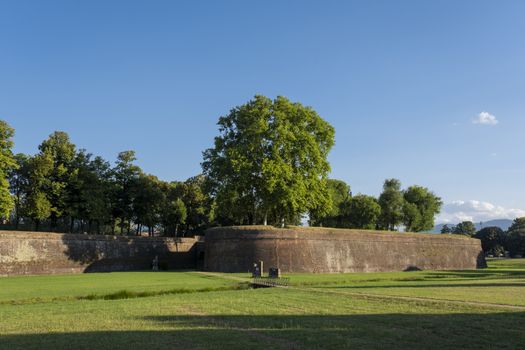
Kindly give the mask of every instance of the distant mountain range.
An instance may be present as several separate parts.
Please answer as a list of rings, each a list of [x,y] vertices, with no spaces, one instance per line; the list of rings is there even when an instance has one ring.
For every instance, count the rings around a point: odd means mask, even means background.
[[[510,227],[513,221],[514,220],[506,219],[495,219],[497,220],[492,220],[480,223],[474,223],[476,227],[476,230],[479,230],[484,227],[488,227],[495,226],[500,228],[505,231],[506,230]],[[446,224],[439,224],[434,227],[434,229],[429,233],[440,233],[442,228]],[[450,228],[450,226],[454,226],[456,224],[447,224]]]

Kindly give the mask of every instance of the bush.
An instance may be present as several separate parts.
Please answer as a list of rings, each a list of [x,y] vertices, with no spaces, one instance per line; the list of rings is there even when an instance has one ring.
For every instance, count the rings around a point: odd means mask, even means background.
[[[521,232],[519,231],[517,232],[510,232],[507,237],[505,241],[505,246],[506,248],[512,256],[517,256],[519,255],[524,256],[525,254],[525,232]]]
[[[504,232],[501,228],[497,227],[485,227],[476,233],[473,238],[480,238],[483,251],[487,254],[494,254],[495,256],[494,250],[496,246],[503,244],[504,240]]]

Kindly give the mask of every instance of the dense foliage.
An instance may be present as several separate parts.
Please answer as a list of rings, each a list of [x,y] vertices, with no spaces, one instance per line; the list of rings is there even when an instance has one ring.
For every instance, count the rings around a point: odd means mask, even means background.
[[[455,226],[452,230],[452,233],[457,234],[469,236],[473,236],[476,232],[476,228],[474,224],[470,221],[463,221]]]
[[[412,186],[402,191],[400,181],[396,179],[385,179],[382,192],[379,198],[360,194],[353,197],[350,191],[350,186],[340,180],[331,179],[327,181],[331,203],[331,208],[324,216],[314,211],[310,213],[310,225],[316,225],[343,228],[397,230],[402,227],[407,231],[418,232],[433,229],[435,215],[439,213],[442,204],[441,199],[426,188],[419,186]]]
[[[483,251],[487,253],[495,256],[499,256],[500,254],[504,254],[505,236],[505,232],[501,228],[497,227],[485,227],[478,231],[473,237],[480,239],[481,241]]]
[[[311,226],[412,231],[417,232],[430,230],[442,204],[441,199],[427,188],[415,185],[402,190],[400,180],[386,179],[381,193],[377,198],[361,194],[353,196],[349,185],[340,180],[327,178],[330,167],[326,157],[334,143],[334,129],[312,109],[279,96],[274,100],[258,95],[243,105],[233,108],[229,114],[219,119],[219,136],[215,138],[214,147],[203,152],[203,174],[183,181],[166,182],[143,172],[137,164],[134,151],[121,151],[113,164],[76,147],[65,132],[56,131],[41,143],[35,155],[16,154],[12,152],[14,131],[5,121],[0,121],[0,217],[5,228],[112,234],[186,235],[200,232],[213,225],[258,224],[299,224],[306,213]],[[490,226],[477,232],[473,223],[466,221],[454,226],[445,225],[441,232],[468,235],[481,239],[484,251],[498,256],[505,250],[515,255],[525,255],[525,218],[517,219],[507,233]]]
[[[7,179],[9,173],[17,168],[17,163],[12,153],[11,148],[13,147],[13,143],[12,139],[14,135],[14,130],[5,122],[0,120],[0,218],[4,218],[8,216],[14,205],[14,201],[9,190],[9,183]]]
[[[525,217],[515,219],[513,223],[509,228],[506,236],[504,245],[511,255],[516,256],[516,255],[525,256]]]
[[[525,217],[515,219],[506,232],[500,228],[491,226],[482,228],[476,232],[476,226],[470,221],[464,221],[454,226],[444,225],[440,233],[456,234],[460,234],[474,237],[481,240],[482,250],[488,255],[498,257],[502,257],[508,255],[514,257],[525,256]]]
[[[398,225],[403,221],[403,210],[404,200],[400,181],[396,179],[386,179],[383,186],[383,192],[379,195],[378,201],[381,207],[381,213],[378,224],[378,227],[385,230],[395,230]]]
[[[205,181],[201,175],[189,179],[183,182],[165,182],[152,175],[146,174],[135,164],[136,159],[133,151],[120,152],[114,165],[83,150],[78,150],[65,132],[55,132],[39,145],[39,152],[32,156],[21,154],[12,156],[11,151],[13,131],[3,121],[0,125],[0,149],[1,170],[0,175],[0,216],[10,221],[3,227],[18,229],[46,230],[64,232],[139,234],[146,232],[150,235],[159,234],[172,236],[197,233],[212,224],[213,216],[213,203],[205,191]],[[6,195],[8,181],[10,190]]]
[[[231,110],[229,114],[219,119],[220,135],[215,138],[214,147],[204,151],[203,172],[208,178],[211,194],[217,200],[218,214],[225,221],[235,224],[245,224],[270,223],[275,224],[294,223],[303,214],[311,210],[321,213],[329,211],[330,207],[326,180],[330,167],[326,157],[334,143],[334,129],[313,110],[298,103],[293,103],[284,97],[278,97],[274,100],[258,95],[247,103]]]

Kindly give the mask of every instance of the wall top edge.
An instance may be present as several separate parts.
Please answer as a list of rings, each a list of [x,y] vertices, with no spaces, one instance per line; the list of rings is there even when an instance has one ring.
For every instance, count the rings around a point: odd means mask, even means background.
[[[184,243],[194,243],[203,241],[202,236],[188,237],[152,237],[130,236],[102,235],[75,234],[46,232],[24,231],[8,231],[0,230],[0,238],[5,239],[13,238],[14,239],[40,239],[83,240],[112,241],[120,241],[135,242],[139,241],[148,242],[161,242]]]
[[[317,239],[352,239],[360,237],[403,239],[430,240],[437,240],[448,241],[453,240],[465,242],[474,242],[479,243],[479,239],[458,235],[419,233],[372,230],[344,229],[315,227],[300,227],[278,228],[270,226],[230,226],[228,227],[217,227],[206,230],[206,238],[210,240],[232,238],[252,239],[259,238],[288,238]]]

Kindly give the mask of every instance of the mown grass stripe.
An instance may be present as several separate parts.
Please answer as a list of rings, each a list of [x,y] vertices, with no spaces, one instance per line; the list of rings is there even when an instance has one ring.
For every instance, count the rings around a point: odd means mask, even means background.
[[[42,303],[50,302],[65,301],[100,300],[112,300],[127,299],[142,298],[158,296],[180,294],[202,293],[209,292],[245,290],[250,288],[249,283],[240,283],[236,285],[217,287],[210,287],[194,289],[179,288],[175,289],[154,291],[139,291],[139,292],[127,290],[122,290],[107,294],[92,294],[81,296],[68,296],[48,298],[36,298],[4,301],[0,301],[0,305],[4,304],[15,305],[22,305]]]

